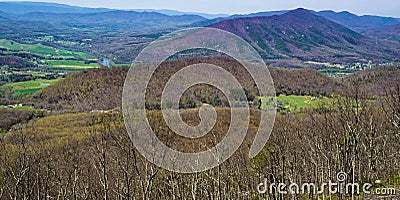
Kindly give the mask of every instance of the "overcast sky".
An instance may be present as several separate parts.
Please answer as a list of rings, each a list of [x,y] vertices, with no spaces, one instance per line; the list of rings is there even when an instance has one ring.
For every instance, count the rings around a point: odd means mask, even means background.
[[[294,9],[300,7],[319,11],[322,10],[349,11],[356,14],[361,15],[369,14],[387,16],[400,17],[400,0],[37,0],[44,2],[52,2],[89,7],[101,7],[127,9],[170,9],[182,11],[201,12],[207,13],[222,14],[250,13],[264,11]],[[10,1],[21,1],[19,0],[7,0]],[[25,2],[30,0],[21,0]]]

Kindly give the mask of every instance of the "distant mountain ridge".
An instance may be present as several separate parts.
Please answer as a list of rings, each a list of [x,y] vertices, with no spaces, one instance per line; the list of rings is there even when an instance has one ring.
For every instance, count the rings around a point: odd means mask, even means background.
[[[229,15],[225,14],[212,14],[196,12],[185,12],[173,10],[165,9],[131,9],[131,11],[142,12],[155,12],[163,14],[172,16],[181,15],[196,15],[209,19],[220,18],[229,17]]]
[[[262,17],[240,18],[223,21],[209,26],[231,32],[243,38],[254,46],[259,53],[271,64],[278,66],[281,64],[275,62],[285,60],[301,62],[307,61],[330,62],[338,63],[347,62],[367,62],[371,60],[378,62],[385,62],[391,60],[398,60],[400,56],[398,44],[386,43],[366,37],[341,25],[315,14],[311,11],[303,9],[297,9],[281,15],[275,15],[268,17]],[[282,65],[288,66],[287,62]]]
[[[40,21],[48,22],[53,25],[64,26],[75,28],[91,28],[109,30],[133,30],[147,31],[171,28],[205,20],[203,17],[195,15],[190,15],[170,16],[154,12],[146,12],[124,11],[116,10],[112,11],[91,13],[54,13],[32,12],[16,16],[15,19],[21,20]]]
[[[17,15],[24,14],[32,12],[39,12],[62,13],[87,13],[104,12],[113,10],[114,9],[102,8],[89,8],[76,6],[72,6],[64,4],[53,3],[41,2],[26,2],[23,1],[19,2],[0,2],[0,11],[2,11],[8,13]]]
[[[137,20],[135,21],[146,20],[160,20],[160,22],[167,19],[173,21],[178,21],[181,19],[189,21],[198,21],[206,19],[196,15],[188,15],[170,16],[163,14],[155,12],[144,12],[126,11],[116,10],[114,11],[110,11],[98,13],[56,13],[36,12],[32,12],[17,16],[18,19],[43,20],[45,20],[51,17],[55,22],[81,21],[86,22],[96,22],[101,23],[105,21],[113,21],[115,20],[120,21]]]
[[[126,10],[122,9],[94,8],[82,7],[56,3],[38,2],[31,2],[27,1],[15,2],[5,1],[0,3],[0,11],[11,14],[16,15],[24,14],[32,12],[62,13],[91,13],[113,11],[121,10],[122,11],[149,12],[155,12],[171,16],[184,15],[197,15],[208,19],[203,22],[203,26],[205,26],[225,20],[230,19],[279,15],[285,14],[291,10],[270,11],[245,14],[236,14],[232,15],[222,14],[212,14],[197,12],[187,12],[165,9],[128,9]],[[340,12],[335,12],[330,10],[315,12],[317,15],[323,16],[356,31],[361,32],[381,26],[393,25],[400,22],[399,18],[375,16],[367,15],[359,16],[346,11]]]
[[[281,10],[283,11],[278,11],[262,12],[246,14],[237,14],[225,17],[220,17],[192,24],[193,27],[200,27],[207,26],[223,21],[230,19],[244,18],[253,17],[271,16],[276,15],[280,15],[289,12],[288,10]]]
[[[195,20],[190,25],[183,23],[177,24],[192,27],[202,27],[211,25],[223,21],[231,19],[280,15],[287,13],[289,10],[261,12],[246,14],[237,14],[229,16],[224,14],[211,14],[195,12],[183,12],[174,10],[162,9],[134,9],[126,10],[103,8],[89,8],[56,3],[34,2],[23,1],[21,2],[9,2],[0,2],[0,18],[11,18],[7,16],[20,15],[25,15],[31,13],[56,13],[60,14],[71,13],[80,14],[98,13],[118,11],[133,11],[143,13],[158,13],[173,17],[178,16],[199,16],[205,18],[199,21]],[[357,32],[368,35],[368,31],[400,24],[400,19],[391,17],[371,16],[369,15],[359,16],[346,11],[338,12],[327,10],[325,11],[311,11],[317,15],[322,16]],[[398,41],[397,39],[400,35],[385,35],[390,40]],[[389,34],[395,34],[392,30]],[[168,22],[165,26],[169,26]]]
[[[400,42],[399,19],[387,17],[371,16],[359,16],[346,12],[321,11],[317,12],[303,9],[253,13],[245,15],[234,15],[227,17],[221,17],[209,20],[202,16],[190,14],[177,15],[185,12],[165,10],[168,14],[143,10],[134,11],[97,8],[87,8],[51,3],[27,2],[0,2],[0,33],[3,38],[14,40],[24,40],[30,42],[32,38],[50,35],[56,37],[54,42],[47,42],[51,45],[64,45],[68,48],[78,48],[97,53],[102,52],[105,46],[110,50],[105,54],[123,60],[120,62],[127,62],[149,42],[156,39],[162,35],[182,28],[198,26],[203,27],[209,26],[229,31],[238,35],[252,44],[270,65],[285,67],[304,67],[306,63],[314,62],[335,63],[352,63],[359,62],[366,63],[370,61],[379,64],[399,61],[400,53]],[[90,46],[100,44],[97,49],[81,46],[74,46],[68,41],[81,42],[82,38],[96,38],[92,44],[81,44]],[[28,12],[35,10],[47,10],[43,12]],[[113,54],[114,50],[118,50],[118,57]],[[110,36],[106,39],[102,39],[106,35]],[[117,41],[116,35],[120,37]]]
[[[362,33],[368,30],[377,28],[391,25],[400,24],[400,19],[389,17],[384,17],[367,15],[359,16],[346,11],[342,12],[326,11],[320,11],[322,12],[317,12],[316,14],[324,17],[330,20],[345,26],[349,28],[358,32]]]
[[[197,15],[205,18],[210,19],[221,17],[227,17],[230,15],[224,14],[212,14],[196,12],[185,12],[173,10],[165,9],[120,9],[98,8],[91,8],[76,6],[72,6],[64,4],[53,3],[39,2],[33,2],[23,1],[21,2],[0,2],[0,11],[12,14],[18,15],[25,14],[33,12],[60,13],[92,13],[114,11],[120,10],[123,11],[148,12],[155,12],[171,16],[184,15]]]
[[[168,15],[156,12],[122,10],[118,10],[103,8],[89,8],[53,3],[31,2],[0,2],[0,19],[7,20],[2,22],[7,27],[12,27],[13,23],[21,24],[21,21],[35,23],[40,22],[47,23],[57,29],[61,30],[65,30],[73,28],[84,28],[95,29],[103,31],[111,31],[115,30],[140,32],[153,31],[175,28],[198,22],[207,20],[207,19],[198,15],[189,14],[175,15]]]
[[[278,11],[273,11],[261,12],[246,14],[236,14],[225,18],[228,19],[245,18],[250,17],[264,17],[276,15],[281,15],[286,13],[290,11],[291,10],[282,10]]]
[[[346,11],[340,12],[336,12],[328,10],[326,11],[311,11],[317,15],[322,16],[330,20],[342,25],[359,33],[363,33],[369,30],[392,25],[400,24],[400,19],[398,18],[367,15],[359,16]],[[276,15],[281,15],[291,11],[289,10],[283,10],[281,11],[276,11],[264,12],[252,13],[248,14],[234,15],[227,17],[222,17],[200,22],[193,24],[193,26],[208,26],[225,20],[232,19],[242,18],[257,17],[264,17]]]

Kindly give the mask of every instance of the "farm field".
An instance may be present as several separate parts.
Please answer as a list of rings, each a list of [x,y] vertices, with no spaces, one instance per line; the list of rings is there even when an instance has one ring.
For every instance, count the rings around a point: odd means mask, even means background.
[[[59,77],[57,73],[71,73],[95,68],[99,68],[96,58],[86,53],[72,50],[65,50],[44,45],[39,43],[35,44],[24,44],[16,42],[12,40],[4,39],[0,39],[0,45],[2,57],[8,59],[14,59],[14,62],[4,63],[1,69],[4,71],[4,74],[12,74],[17,76],[21,75],[20,67],[30,66],[30,68],[22,72],[26,75],[30,75],[34,77],[39,77],[50,75],[48,76]],[[8,77],[7,82],[18,82],[24,80],[13,78],[18,81],[11,81]],[[27,94],[38,90],[36,87],[35,89],[27,91]]]
[[[50,66],[81,66],[89,68],[90,67],[97,67],[100,66],[96,63],[85,64],[85,62],[84,61],[72,60],[46,60],[45,63]]]
[[[77,57],[89,59],[94,57],[86,53],[82,52],[77,52],[66,50],[56,48],[39,44],[22,44],[11,40],[1,39],[0,42],[0,46],[1,48],[5,48],[11,51],[18,51],[27,52],[39,55],[45,57],[67,58],[73,58]]]
[[[62,79],[45,80],[47,79],[39,79],[37,80],[29,81],[13,83],[9,83],[2,86],[0,87],[9,87],[18,95],[28,95],[43,89],[58,82],[58,81]]]
[[[54,70],[63,71],[78,71],[90,69],[99,68],[99,65],[96,63],[92,63],[86,64],[85,61],[71,60],[47,60],[46,59],[45,64],[49,66]]]
[[[276,100],[281,110],[296,111],[298,111],[306,109],[314,109],[318,108],[321,104],[327,104],[332,103],[334,99],[328,98],[327,97],[319,98],[314,97],[310,96],[306,96],[288,95],[289,96],[284,95],[276,96]],[[272,98],[269,97],[261,97],[261,109],[265,109],[266,107],[267,102]]]

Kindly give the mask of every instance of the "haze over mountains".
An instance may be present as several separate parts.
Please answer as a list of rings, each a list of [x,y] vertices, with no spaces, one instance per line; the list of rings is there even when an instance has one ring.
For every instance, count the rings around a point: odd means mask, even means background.
[[[0,2],[0,10],[10,13],[18,15],[19,14],[25,14],[31,12],[39,12],[62,13],[93,13],[100,12],[115,11],[119,9],[99,8],[88,8],[55,3],[37,2]],[[230,15],[222,14],[213,14],[193,12],[184,12],[173,10],[163,9],[159,10],[155,9],[135,9],[129,10],[129,9],[125,11],[148,12],[156,12],[162,14],[173,16],[178,15],[185,15],[185,14],[202,16],[202,17],[210,19],[220,17],[227,17]]]
[[[21,14],[25,14],[31,12],[40,12],[63,13],[88,13],[101,12],[110,11],[113,9],[101,8],[87,8],[83,7],[73,6],[62,4],[53,3],[37,2],[0,2],[0,9],[1,11],[16,15]]]

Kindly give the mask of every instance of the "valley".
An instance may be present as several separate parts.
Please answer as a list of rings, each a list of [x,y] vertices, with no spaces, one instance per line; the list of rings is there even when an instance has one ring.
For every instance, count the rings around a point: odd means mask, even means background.
[[[371,189],[387,187],[397,192],[386,197],[394,199],[399,198],[400,190],[400,48],[399,18],[367,15],[356,15],[347,11],[337,12],[328,10],[316,11],[303,8],[231,15],[157,9],[127,9],[91,8],[52,3],[34,2],[0,2],[0,199],[293,199],[380,199],[380,195],[363,193],[357,195],[325,192],[296,195],[275,192],[262,194],[256,188],[260,183],[271,184],[281,181],[285,183],[324,182],[337,179],[336,174],[342,171],[348,175],[347,183],[372,183]],[[261,95],[251,73],[237,60],[221,52],[202,49],[184,50],[168,57],[152,75],[144,91],[144,108],[147,122],[159,141],[174,150],[187,153],[206,152],[224,139],[232,124],[232,110],[240,110],[249,107],[249,120],[245,140],[230,158],[211,169],[190,174],[183,174],[162,168],[144,156],[132,141],[136,136],[129,131],[129,125],[123,105],[125,84],[130,70],[137,70],[134,60],[149,44],[175,31],[195,27],[215,28],[235,34],[251,45],[267,65],[266,69],[273,80],[274,95]],[[185,124],[193,128],[202,123],[201,111],[211,105],[217,115],[215,124],[206,135],[198,138],[189,138],[175,132],[166,121],[161,102],[164,89],[172,77],[186,66],[206,63],[220,67],[237,79],[245,95],[232,109],[227,95],[213,85],[202,83],[191,86],[180,96],[176,109]],[[258,155],[250,159],[249,154],[263,121],[263,112],[276,111],[271,134]],[[240,119],[238,123],[247,123]]]

